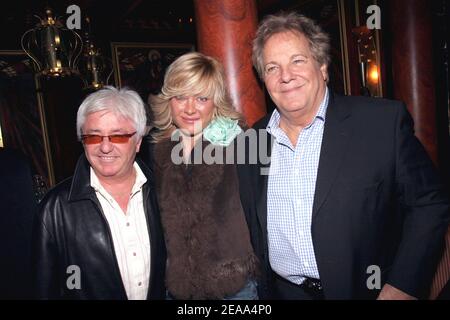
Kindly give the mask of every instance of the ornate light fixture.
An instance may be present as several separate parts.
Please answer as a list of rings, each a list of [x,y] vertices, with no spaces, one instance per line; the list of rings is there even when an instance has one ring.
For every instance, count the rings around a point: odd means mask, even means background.
[[[93,41],[89,32],[85,32],[84,37],[84,46],[83,55],[80,64],[80,71],[84,84],[84,88],[90,90],[97,90],[108,84],[109,79],[113,72],[112,66],[112,62],[101,54],[101,50],[95,46],[94,41]],[[90,28],[90,18],[85,18],[88,26],[88,31]]]
[[[381,84],[379,70],[379,62],[378,49],[376,45],[374,32],[365,26],[357,27],[352,30],[357,42],[358,57],[361,85],[361,94],[364,95],[379,97],[381,96]]]
[[[21,39],[21,44],[24,51],[36,64],[38,68],[38,73],[45,76],[56,77],[74,74],[78,74],[76,64],[82,50],[82,39],[77,33],[64,27],[59,18],[55,18],[51,9],[46,9],[46,18],[35,15],[40,21],[35,28],[29,30],[24,33]]]

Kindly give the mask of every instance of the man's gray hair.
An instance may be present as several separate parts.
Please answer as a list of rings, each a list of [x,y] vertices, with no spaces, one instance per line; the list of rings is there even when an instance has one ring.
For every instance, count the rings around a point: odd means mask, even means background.
[[[82,128],[85,123],[87,116],[92,113],[105,110],[121,115],[133,121],[138,137],[142,137],[145,134],[147,121],[144,103],[138,93],[127,88],[117,89],[111,86],[106,86],[106,87],[87,96],[78,109],[76,126],[78,139],[80,139],[83,133]]]
[[[315,21],[307,17],[295,12],[281,12],[277,14],[266,16],[261,22],[258,28],[253,44],[253,53],[252,57],[254,66],[258,73],[261,79],[264,79],[264,70],[263,51],[266,41],[275,34],[291,31],[299,33],[305,36],[308,41],[314,58],[319,64],[328,66],[331,60],[330,57],[330,41],[329,37]]]

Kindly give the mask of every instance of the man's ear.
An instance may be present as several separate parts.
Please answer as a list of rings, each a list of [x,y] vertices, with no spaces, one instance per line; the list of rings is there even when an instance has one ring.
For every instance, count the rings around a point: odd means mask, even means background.
[[[136,145],[136,153],[137,153],[139,152],[142,141],[142,137],[140,137]]]
[[[320,68],[321,74],[322,72],[323,79],[325,82],[328,81],[328,66],[325,64],[323,64]]]

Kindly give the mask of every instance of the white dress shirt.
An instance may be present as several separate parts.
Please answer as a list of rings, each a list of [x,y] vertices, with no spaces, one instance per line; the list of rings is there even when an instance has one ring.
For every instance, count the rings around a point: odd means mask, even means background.
[[[269,259],[272,269],[282,277],[296,284],[302,283],[306,277],[319,279],[320,277],[315,256],[311,232],[312,212],[315,190],[325,119],[329,96],[327,89],[323,100],[316,115],[310,124],[302,130],[295,145],[291,143],[285,132],[279,127],[280,115],[278,111],[274,110],[266,130],[275,138],[273,146],[270,169],[268,180],[267,221],[269,253]]]
[[[100,183],[98,178],[91,167],[90,172],[91,186],[95,189],[96,195],[100,203],[109,226],[111,232],[115,253],[123,282],[128,299],[133,300],[143,300],[147,298],[147,293],[149,288],[150,266],[150,240],[146,217],[144,211],[142,191],[142,187],[147,179],[135,161],[134,166],[136,173],[136,179],[132,189],[126,213],[124,213],[120,206],[116,201],[105,189]]]

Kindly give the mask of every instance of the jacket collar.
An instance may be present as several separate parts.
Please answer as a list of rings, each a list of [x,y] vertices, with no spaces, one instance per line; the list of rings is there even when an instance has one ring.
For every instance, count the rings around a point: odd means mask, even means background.
[[[313,208],[313,218],[319,211],[333,185],[345,157],[353,130],[353,126],[351,120],[351,107],[344,103],[341,97],[332,94],[330,97],[329,107],[327,111],[327,120],[325,123],[318,170],[317,173],[316,185]]]
[[[69,194],[69,202],[87,199],[91,199],[96,196],[94,190],[90,184],[90,165],[84,153],[78,158],[78,160],[72,180],[71,186]],[[153,184],[153,175],[151,170],[137,157],[135,160],[139,166],[146,177],[147,181],[145,185],[149,185],[149,186]]]
[[[336,126],[339,126],[340,123],[346,119],[351,116],[350,108],[345,107],[342,103],[339,103],[340,96],[335,94],[332,89],[328,89],[329,97],[328,106],[326,110],[326,117],[325,128],[330,127],[332,132],[334,132]],[[263,129],[267,127],[271,118],[271,114],[268,114],[257,123],[254,127],[256,129]],[[268,148],[268,155],[270,158],[273,143],[273,139],[268,139],[269,143]],[[332,123],[326,123],[330,121]],[[268,132],[268,133],[270,137],[270,133]],[[270,166],[270,163],[267,165]],[[330,131],[330,129],[327,130]],[[325,138],[325,132],[324,135]]]

